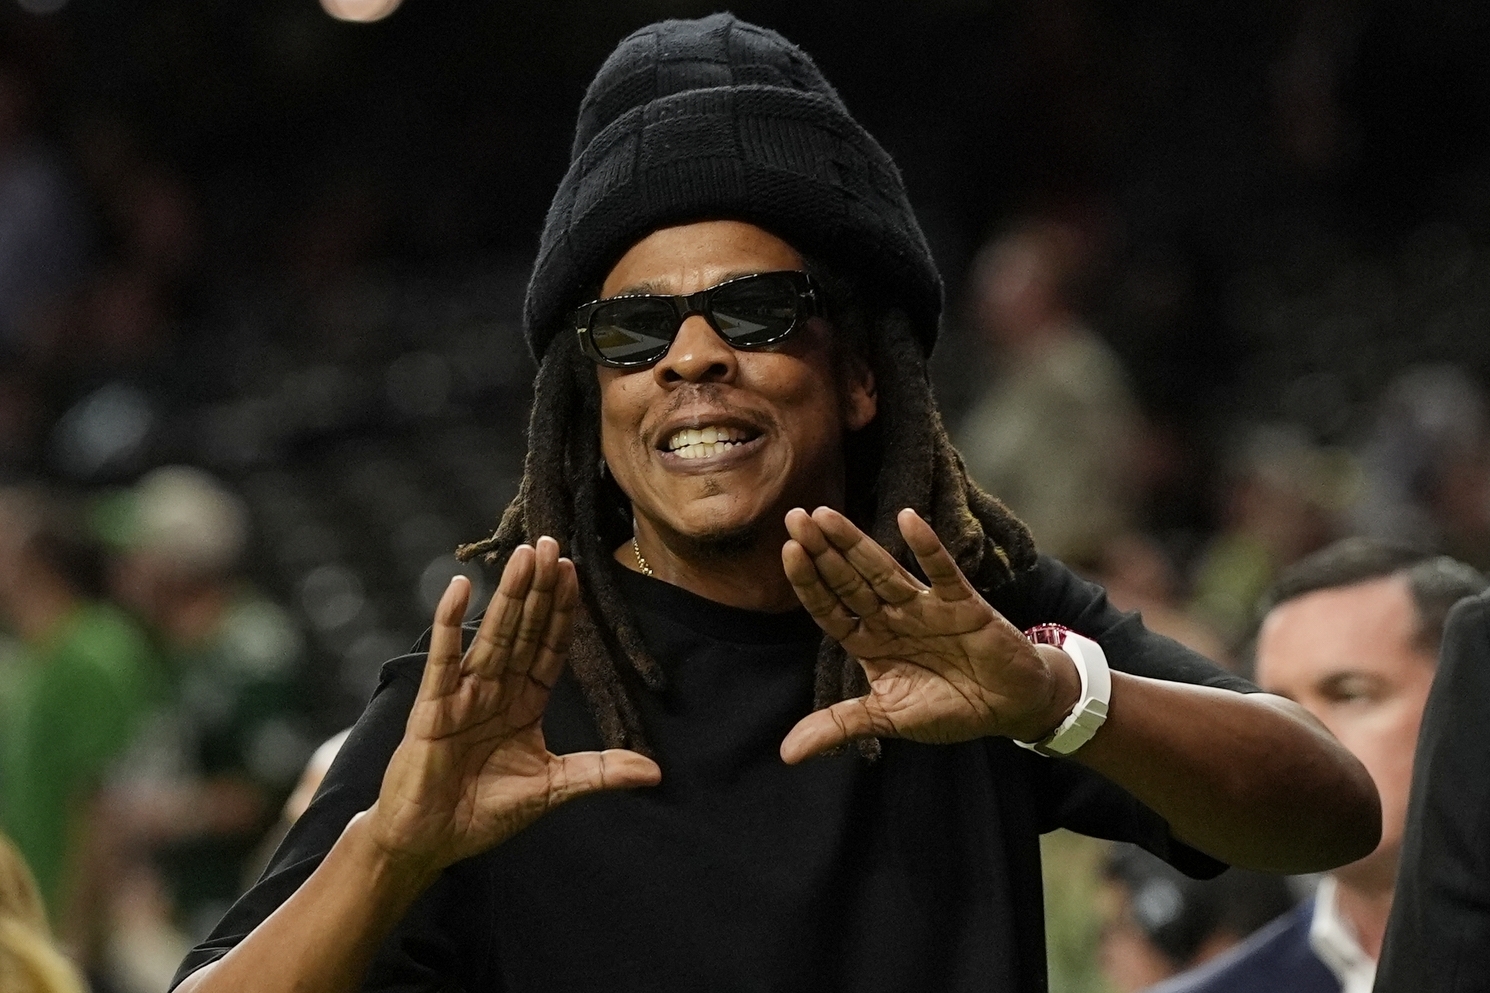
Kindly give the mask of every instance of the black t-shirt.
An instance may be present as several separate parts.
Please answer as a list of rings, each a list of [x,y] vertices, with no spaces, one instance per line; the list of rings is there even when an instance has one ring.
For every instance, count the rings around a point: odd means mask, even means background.
[[[666,691],[639,700],[664,779],[659,787],[587,796],[558,809],[491,851],[453,866],[425,893],[382,947],[364,989],[497,991],[845,990],[1037,991],[1046,987],[1038,834],[1059,827],[1138,843],[1193,875],[1214,875],[1223,865],[1171,838],[1165,821],[1121,789],[1076,763],[1043,758],[996,737],[943,747],[887,740],[880,760],[870,764],[851,751],[789,768],[777,755],[782,737],[811,708],[818,629],[805,611],[767,615],[722,606],[665,583],[625,572],[620,578],[645,640],[667,675]],[[377,693],[349,737],[313,804],[285,841],[264,876],[183,964],[182,975],[221,956],[289,896],[310,874],[353,814],[371,805],[416,693],[424,659],[416,654],[387,664]],[[1057,621],[1100,641],[1115,669],[1245,691],[1253,687],[1108,606],[1102,591],[1046,558],[1037,567],[994,595],[993,602],[1018,627]],[[556,687],[543,723],[549,746],[556,753],[602,747],[576,682],[566,677]]]

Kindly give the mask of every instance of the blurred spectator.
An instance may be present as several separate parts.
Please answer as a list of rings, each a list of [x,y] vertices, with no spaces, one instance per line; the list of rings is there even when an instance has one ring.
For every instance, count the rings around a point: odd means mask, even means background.
[[[1196,568],[1193,608],[1233,649],[1254,622],[1254,606],[1280,569],[1326,544],[1336,533],[1337,519],[1346,500],[1351,466],[1341,457],[1317,447],[1292,426],[1263,426],[1253,428],[1225,471],[1221,487],[1223,495],[1223,530],[1210,541]]]
[[[1178,970],[1159,972],[1139,968],[1143,961],[1168,962],[1157,950],[1145,957],[1146,944],[1125,943],[1117,936],[1112,910],[1105,921],[1099,907],[1102,890],[1116,898],[1106,843],[1067,832],[1057,832],[1042,838],[1042,857],[1046,896],[1047,946],[1050,952],[1051,988],[1076,993],[1104,989],[1103,978],[1118,990],[1138,989]],[[1163,549],[1150,536],[1129,532],[1107,540],[1090,578],[1106,588],[1109,600],[1122,611],[1141,611],[1145,625],[1225,665],[1231,662],[1218,635],[1184,608],[1175,569]],[[1128,985],[1121,977],[1133,975],[1152,977],[1137,985]],[[1140,963],[1128,962],[1136,954]]]
[[[252,589],[236,571],[248,537],[248,515],[240,499],[204,470],[176,465],[149,472],[133,489],[122,555],[114,571],[115,595],[145,619],[167,658],[172,705],[154,717],[113,804],[130,838],[150,851],[163,876],[166,915],[191,936],[206,932],[240,891],[242,866],[288,793],[310,749],[301,726],[297,690],[303,651],[302,637],[285,612]]]
[[[1462,369],[1449,364],[1410,368],[1389,384],[1380,402],[1376,422],[1363,451],[1364,490],[1355,515],[1359,528],[1368,535],[1440,549],[1483,569],[1490,566],[1490,433],[1483,388]]]
[[[34,879],[19,852],[4,834],[0,832],[0,989],[8,993],[84,993],[85,986],[72,963],[54,946],[45,911]]]
[[[200,265],[202,235],[194,192],[186,180],[143,149],[132,128],[120,118],[106,117],[87,121],[74,148],[99,220],[100,258],[66,295],[56,295],[47,306],[36,311],[29,324],[28,352],[39,373],[44,374],[51,404],[64,410],[85,394],[121,382],[163,403],[179,398],[207,398],[200,371],[187,367],[180,352],[190,337],[182,333],[183,318],[191,313]],[[64,472],[76,479],[138,471],[137,461],[105,466],[82,466],[71,452],[56,458]],[[86,399],[61,418],[77,420]]]
[[[1230,656],[1221,638],[1203,621],[1185,607],[1175,567],[1161,546],[1149,536],[1137,533],[1117,535],[1105,544],[1092,578],[1105,588],[1111,603],[1125,611],[1139,611],[1149,629],[1173,639],[1223,665],[1230,665]]]
[[[1325,875],[1314,898],[1270,925],[1230,953],[1159,988],[1162,993],[1370,993],[1392,899],[1404,827],[1415,745],[1448,610],[1460,599],[1485,590],[1487,579],[1462,563],[1364,539],[1347,539],[1306,558],[1283,573],[1271,592],[1257,642],[1256,680],[1265,690],[1291,698],[1306,708],[1362,762],[1379,791],[1382,805],[1382,839],[1371,855]]]
[[[1075,298],[1088,262],[1082,236],[1072,225],[1037,218],[1022,223],[979,253],[971,275],[975,322],[998,363],[1000,372],[960,425],[958,444],[974,480],[1008,504],[1030,526],[1040,549],[1076,566],[1093,565],[1105,540],[1132,527],[1136,503],[1135,452],[1141,421],[1127,378],[1114,353],[1082,321]]]
[[[90,955],[97,935],[101,879],[96,872],[104,826],[96,799],[108,770],[126,750],[159,690],[159,666],[144,633],[123,611],[101,601],[101,556],[85,529],[81,509],[55,495],[15,488],[0,492],[0,617],[19,640],[21,651],[0,674],[0,820],[34,870],[53,922],[81,955]]]
[[[350,730],[343,730],[318,746],[305,767],[294,791],[285,803],[281,817],[287,825],[292,826],[309,806],[346,739]]]
[[[1098,955],[1104,921],[1100,911],[1103,892],[1103,868],[1111,845],[1107,842],[1062,829],[1042,835],[1040,839],[1049,989],[1063,993],[1109,993]]]
[[[1109,984],[1119,993],[1135,993],[1185,970],[1200,965],[1242,941],[1265,924],[1289,910],[1297,902],[1284,877],[1232,869],[1212,881],[1191,879],[1143,850],[1130,845],[1115,846],[1104,867],[1108,917],[1102,933],[1100,959]]]
[[[0,63],[0,357],[28,352],[27,325],[36,307],[68,289],[82,275],[87,242],[82,203],[55,157],[31,127],[31,92],[13,67]]]
[[[293,826],[306,811],[349,734],[348,729],[340,732],[325,741],[313,752],[291,794],[282,807],[278,822],[262,838],[254,855],[244,866],[243,886],[245,890],[257,880],[269,863],[275,851]]]
[[[374,352],[386,337],[388,319],[385,250],[389,209],[375,185],[355,174],[341,175],[317,192],[286,232],[282,265],[287,281],[283,291],[296,312],[289,322],[298,332],[288,344],[305,359],[344,360]]]

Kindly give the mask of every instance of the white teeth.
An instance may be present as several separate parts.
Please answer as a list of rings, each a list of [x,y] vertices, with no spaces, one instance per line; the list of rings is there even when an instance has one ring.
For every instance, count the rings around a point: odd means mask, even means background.
[[[704,458],[722,454],[740,443],[721,439],[713,443],[705,442],[691,443],[675,449],[672,453],[684,459],[693,459]]]
[[[745,432],[729,427],[711,425],[700,429],[682,429],[676,432],[668,439],[667,448],[675,454],[685,458],[699,458],[720,453],[731,445],[745,440]]]

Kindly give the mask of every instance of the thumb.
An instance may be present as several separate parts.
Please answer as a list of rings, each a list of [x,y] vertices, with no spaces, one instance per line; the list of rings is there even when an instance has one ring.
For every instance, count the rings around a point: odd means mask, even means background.
[[[783,740],[780,749],[781,759],[788,764],[795,764],[860,738],[891,733],[882,727],[883,722],[876,720],[868,705],[869,696],[839,702],[825,709],[816,711],[799,721]]]
[[[654,786],[661,782],[661,769],[653,760],[633,751],[622,749],[573,753],[551,757],[549,805],[553,807],[579,796],[604,790]]]

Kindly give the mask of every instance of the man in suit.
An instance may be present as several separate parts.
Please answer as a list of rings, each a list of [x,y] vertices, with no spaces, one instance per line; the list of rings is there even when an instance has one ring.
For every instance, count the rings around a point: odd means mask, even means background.
[[[1367,856],[1325,875],[1315,895],[1226,955],[1154,989],[1154,993],[1241,993],[1262,989],[1278,993],[1370,993],[1393,899],[1419,727],[1434,677],[1445,618],[1455,602],[1485,590],[1486,579],[1463,563],[1358,539],[1347,539],[1308,557],[1286,571],[1265,600],[1267,608],[1257,638],[1256,677],[1263,689],[1294,699],[1311,712],[1366,766],[1381,795],[1383,815],[1381,844]]]

